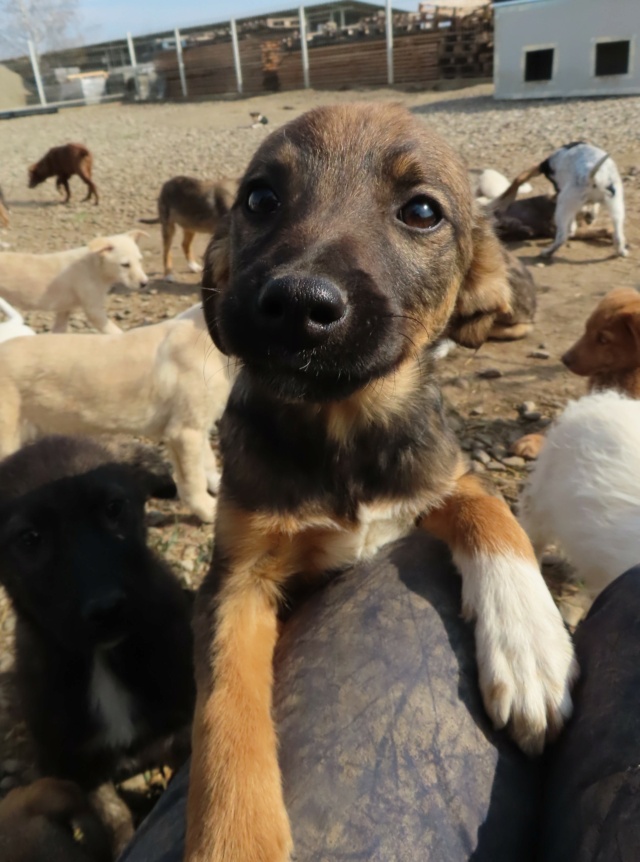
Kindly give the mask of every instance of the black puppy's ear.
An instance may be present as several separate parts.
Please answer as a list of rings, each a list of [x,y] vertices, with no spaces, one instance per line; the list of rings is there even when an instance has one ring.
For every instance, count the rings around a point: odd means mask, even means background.
[[[218,222],[214,235],[210,241],[204,256],[204,265],[201,284],[201,296],[204,315],[208,330],[216,346],[222,353],[227,354],[219,335],[219,329],[217,323],[217,309],[220,296],[228,285],[230,278],[230,216],[227,215]]]
[[[161,499],[175,499],[177,495],[177,488],[172,476],[171,467],[156,448],[140,443],[127,441],[115,443],[110,447],[118,461],[127,465],[136,484],[146,499],[152,498]]]
[[[486,217],[477,213],[472,231],[472,259],[464,280],[458,294],[454,312],[448,326],[447,335],[460,345],[472,348],[478,348],[486,341],[498,316],[509,314],[511,310],[511,294],[509,286],[507,265],[501,245]]]

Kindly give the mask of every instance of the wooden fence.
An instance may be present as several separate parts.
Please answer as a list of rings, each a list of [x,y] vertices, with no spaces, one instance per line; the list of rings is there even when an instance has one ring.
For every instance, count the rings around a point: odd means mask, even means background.
[[[442,79],[491,77],[493,72],[493,27],[491,18],[466,16],[457,20],[453,19],[450,27],[428,31],[418,31],[394,36],[394,84],[428,84]],[[384,86],[387,82],[386,45],[384,38],[364,37],[315,46],[311,43],[308,48],[310,83],[316,89],[334,90],[355,87]],[[300,48],[287,48],[283,40],[275,40],[272,31],[255,32],[239,41],[244,94],[253,95],[271,91],[299,89],[303,86],[303,68]],[[183,54],[189,98],[235,93],[237,89],[231,39],[184,48]],[[175,51],[168,51],[155,56],[156,69],[166,80],[166,97],[179,99],[182,93]]]

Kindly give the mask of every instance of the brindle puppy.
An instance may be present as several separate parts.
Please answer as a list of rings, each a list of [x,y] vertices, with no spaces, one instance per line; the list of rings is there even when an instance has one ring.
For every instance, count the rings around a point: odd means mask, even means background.
[[[504,501],[487,493],[472,475],[446,422],[433,373],[432,346],[449,325],[452,337],[469,346],[481,344],[498,316],[508,311],[505,262],[485,217],[474,211],[466,169],[460,159],[424,124],[396,105],[349,105],[313,110],[274,132],[259,148],[244,177],[229,218],[208,251],[203,282],[207,322],[217,346],[243,363],[222,422],[223,473],[212,567],[201,589],[196,617],[196,673],[198,689],[189,800],[186,858],[193,862],[285,862],[293,847],[282,793],[271,713],[272,657],[277,635],[277,612],[283,589],[299,574],[312,575],[343,568],[418,525],[447,541],[462,575],[464,614],[475,619],[480,684],[487,710],[497,726],[507,725],[525,751],[538,751],[571,711],[569,687],[574,671],[573,649],[526,538]]]

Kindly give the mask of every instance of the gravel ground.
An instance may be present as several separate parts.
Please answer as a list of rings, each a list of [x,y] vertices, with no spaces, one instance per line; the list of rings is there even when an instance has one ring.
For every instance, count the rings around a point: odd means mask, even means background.
[[[584,320],[599,297],[614,285],[640,286],[636,261],[640,229],[640,98],[538,102],[494,103],[488,84],[442,93],[423,93],[386,90],[330,93],[300,91],[246,100],[180,105],[112,105],[64,110],[56,115],[11,120],[0,124],[0,181],[12,210],[12,229],[0,232],[0,239],[16,250],[47,252],[82,244],[94,236],[131,229],[139,217],[155,215],[155,202],[161,182],[178,173],[206,176],[239,175],[258,144],[273,128],[312,106],[328,102],[389,99],[402,102],[456,146],[474,168],[495,167],[510,175],[536,162],[559,144],[585,138],[612,152],[626,182],[627,234],[633,252],[625,261],[613,256],[610,240],[572,241],[552,265],[542,266],[535,257],[543,243],[520,244],[515,250],[532,269],[539,286],[539,309],[536,332],[523,342],[487,345],[475,353],[460,349],[441,364],[442,385],[463,443],[479,471],[489,471],[509,501],[514,503],[527,466],[517,461],[505,463],[507,445],[522,433],[543,428],[568,400],[584,391],[584,383],[565,372],[558,358],[579,333]],[[197,301],[197,277],[187,272],[179,247],[173,250],[178,284],[162,282],[159,229],[149,227],[149,237],[141,240],[151,287],[139,294],[116,289],[109,298],[109,312],[126,328],[167,318]],[[11,683],[13,619],[7,602],[0,594],[0,795],[32,774],[30,753],[15,705]],[[165,503],[150,512],[151,542],[171,560],[187,584],[197,585],[203,574],[211,551],[211,528],[198,525],[178,504]],[[76,178],[72,180],[72,204],[60,206],[52,181],[30,192],[26,186],[26,168],[51,146],[72,140],[86,143],[94,153],[94,176],[102,196],[99,208],[79,202],[85,189]],[[575,622],[581,606],[580,592],[565,580],[566,569],[559,565],[545,568],[553,589],[569,619]],[[249,111],[259,109],[270,119],[270,127],[249,128]],[[42,331],[51,323],[49,315],[31,314],[27,321]],[[88,328],[82,315],[75,315],[71,323],[77,331]],[[518,408],[523,401],[536,402],[533,408],[525,419]],[[543,179],[534,181],[536,193],[548,189]],[[195,248],[202,253],[207,238],[198,237]]]

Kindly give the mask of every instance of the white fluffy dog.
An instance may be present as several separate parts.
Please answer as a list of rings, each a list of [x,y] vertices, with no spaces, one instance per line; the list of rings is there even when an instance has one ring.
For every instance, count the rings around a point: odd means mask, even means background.
[[[539,557],[547,544],[557,542],[566,553],[590,595],[594,597],[610,582],[640,561],[640,402],[612,390],[588,395],[570,403],[552,427],[522,497],[520,519]]]
[[[0,312],[5,315],[5,320],[0,323],[0,343],[19,337],[35,335],[35,331],[25,324],[22,315],[5,300],[0,297]]]
[[[144,287],[148,281],[141,265],[142,256],[136,241],[146,233],[138,229],[126,233],[96,238],[83,247],[47,254],[34,254],[18,252],[0,252],[0,294],[21,309],[55,312],[53,332],[65,332],[71,311],[82,308],[93,326],[101,333],[118,334],[122,330],[108,318],[105,309],[105,299],[110,287],[119,282],[130,288]]]

